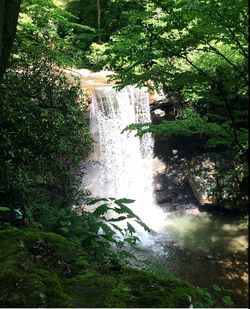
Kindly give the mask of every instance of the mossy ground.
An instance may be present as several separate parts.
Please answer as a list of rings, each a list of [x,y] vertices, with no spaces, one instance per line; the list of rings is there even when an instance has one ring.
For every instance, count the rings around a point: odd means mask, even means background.
[[[142,308],[151,307],[177,308],[190,306],[189,297],[195,300],[199,300],[195,288],[186,282],[147,272],[130,268],[125,268],[118,271],[104,270],[95,270],[89,262],[88,256],[84,254],[83,249],[72,242],[56,234],[52,233],[25,231],[14,227],[0,231],[0,301],[1,307],[80,307],[84,308],[109,307],[117,308],[126,307]]]

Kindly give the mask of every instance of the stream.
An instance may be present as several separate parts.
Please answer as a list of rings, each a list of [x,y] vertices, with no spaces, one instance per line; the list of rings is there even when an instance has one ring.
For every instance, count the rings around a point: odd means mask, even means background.
[[[248,283],[248,263],[247,248],[248,244],[247,231],[242,226],[238,217],[230,215],[213,214],[200,210],[193,199],[184,205],[181,204],[175,207],[169,203],[168,207],[164,207],[157,202],[157,197],[154,190],[157,173],[154,169],[157,159],[154,155],[154,140],[150,134],[146,134],[141,138],[135,137],[133,132],[122,132],[125,127],[132,123],[147,123],[151,121],[147,89],[129,86],[120,91],[116,91],[111,87],[101,87],[93,89],[93,97],[90,115],[90,124],[93,138],[95,142],[94,150],[88,161],[83,164],[82,168],[85,174],[83,178],[83,187],[89,190],[93,196],[135,199],[135,203],[130,208],[153,230],[153,234],[143,233],[140,229],[138,232],[141,238],[141,245],[144,249],[143,256],[161,265],[165,271],[188,281],[196,286],[208,288],[215,284],[224,288],[232,290],[234,307],[242,308],[247,307]]]

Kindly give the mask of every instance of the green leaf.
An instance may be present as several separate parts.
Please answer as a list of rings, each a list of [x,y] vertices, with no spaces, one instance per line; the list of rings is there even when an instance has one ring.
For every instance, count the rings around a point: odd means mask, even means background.
[[[69,232],[69,229],[65,227],[61,227],[60,230],[61,231],[67,233]]]
[[[128,219],[128,217],[124,216],[119,216],[121,217],[110,219],[105,220],[108,222],[115,222],[122,221],[126,219]]]
[[[137,217],[130,208],[124,205],[118,200],[115,201],[115,202],[119,207],[120,205],[120,209],[118,208],[113,209],[118,213],[126,213],[130,215],[132,217]]]
[[[143,222],[140,220],[141,221],[136,220],[137,223],[143,227],[145,231],[150,232],[151,232],[150,228]]]
[[[101,222],[95,222],[94,224],[90,226],[90,231],[97,237],[98,232],[100,228],[101,228],[103,223]]]
[[[128,231],[132,234],[136,232],[136,231],[133,226],[129,223],[127,221],[127,227]]]
[[[59,221],[62,227],[68,226],[70,224],[68,223],[70,222],[61,220]]]
[[[92,205],[97,203],[101,201],[108,201],[108,199],[104,198],[97,198],[99,199],[94,199],[90,201],[86,204],[91,205]]]
[[[102,223],[101,227],[103,230],[106,236],[110,237],[112,240],[112,237],[114,234],[115,233],[113,229],[111,228],[106,224]]]
[[[8,211],[11,209],[7,207],[0,207],[0,211],[4,211],[2,212]]]
[[[127,252],[129,251],[123,250],[119,252],[120,255],[124,257],[122,258],[136,259],[137,260],[136,256],[134,254]]]
[[[123,235],[124,235],[124,233],[122,229],[123,228],[121,228],[115,224],[111,223],[111,225]]]
[[[137,250],[138,246],[137,247],[137,242],[140,242],[140,239],[136,236],[129,236],[131,237],[127,237],[124,239],[124,243],[125,242],[128,244],[134,249],[139,252],[141,250]]]
[[[96,219],[91,213],[88,218],[88,222],[89,226],[91,226],[95,224],[96,223]]]
[[[222,291],[222,290],[218,285],[214,284],[213,283],[212,287],[214,290],[218,292]]]
[[[231,298],[230,296],[224,296],[222,299],[222,300],[225,304],[230,306],[234,304],[234,303]]]
[[[135,200],[124,198],[116,200],[115,199],[115,203],[119,204],[117,205],[123,204],[134,203],[135,201]]]
[[[96,216],[100,216],[106,214],[104,213],[108,213],[106,212],[111,209],[107,204],[104,204],[100,206],[92,213]]]

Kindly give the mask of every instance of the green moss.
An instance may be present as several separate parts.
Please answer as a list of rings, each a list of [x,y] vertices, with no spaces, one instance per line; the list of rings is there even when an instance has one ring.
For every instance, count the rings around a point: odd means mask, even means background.
[[[190,307],[189,298],[202,302],[195,288],[186,282],[158,275],[144,271],[129,268],[116,272],[110,270],[102,271],[91,268],[83,249],[65,238],[52,233],[25,231],[13,228],[0,231],[0,302],[2,307],[70,307],[93,308],[102,307],[107,308],[111,307],[115,308],[128,307],[140,308],[157,307],[173,308]]]
[[[66,304],[69,298],[63,290],[60,278],[55,270],[49,267],[44,265],[46,262],[46,256],[42,262],[42,256],[36,256],[32,252],[33,246],[40,242],[50,240],[51,244],[60,245],[60,237],[53,239],[45,233],[38,233],[26,232],[12,228],[0,232],[1,241],[0,246],[0,265],[1,269],[0,274],[0,302],[2,307],[56,307]]]
[[[195,289],[189,284],[187,282],[175,279],[171,279],[166,277],[143,271],[133,270],[127,270],[123,275],[123,280],[131,291],[131,293],[134,297],[131,305],[136,307],[140,306],[145,307],[163,307],[167,308],[178,307],[188,307],[189,305],[188,295],[195,297]]]
[[[82,276],[80,276],[69,282],[70,284],[69,288],[71,292],[74,296],[74,304],[73,302],[74,307],[86,307],[90,308],[105,307],[109,307],[107,299],[109,299],[113,289],[116,287],[116,282],[117,280],[113,277],[91,271]],[[112,302],[111,307],[115,307]]]
[[[117,308],[126,307],[143,308],[166,307],[171,308],[190,307],[189,296],[191,296],[194,300],[196,297],[196,289],[186,282],[175,279],[170,279],[166,277],[143,271],[132,269],[125,269],[121,272],[117,273],[103,273],[91,272],[73,279],[70,283],[69,288],[74,295],[74,307],[87,307],[91,308],[104,307],[113,307]]]

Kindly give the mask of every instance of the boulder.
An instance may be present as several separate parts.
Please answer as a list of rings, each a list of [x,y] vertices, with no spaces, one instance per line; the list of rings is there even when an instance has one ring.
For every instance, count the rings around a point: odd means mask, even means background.
[[[240,185],[237,180],[230,171],[234,170],[234,163],[227,160],[221,155],[214,153],[209,153],[193,158],[190,163],[190,167],[187,178],[188,183],[196,199],[201,206],[218,206],[222,208],[231,210],[244,208],[245,200],[240,191]]]

